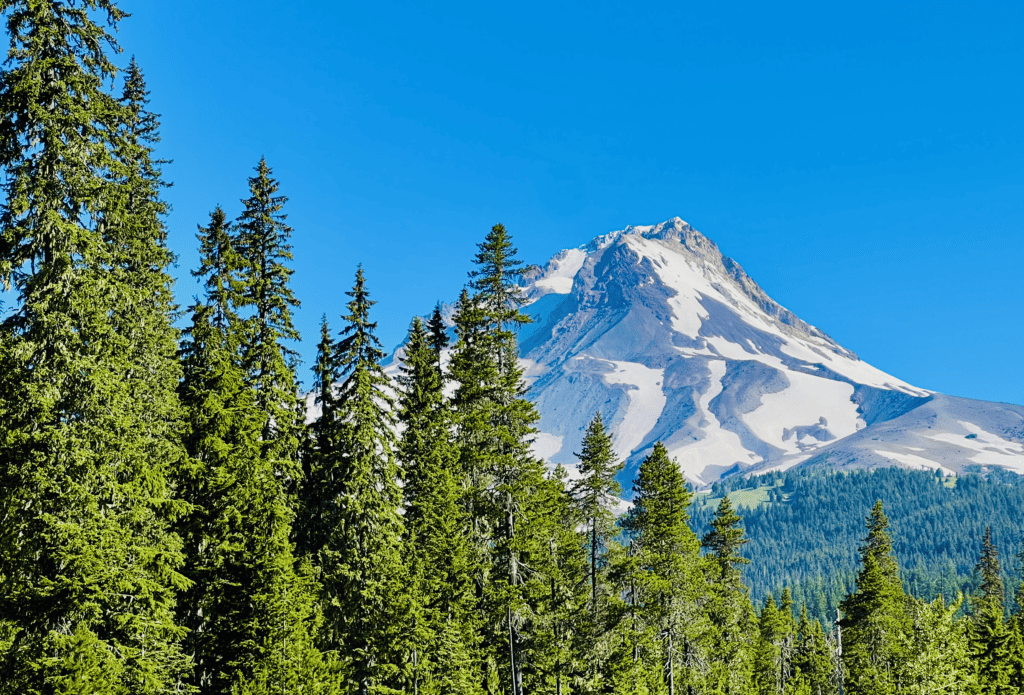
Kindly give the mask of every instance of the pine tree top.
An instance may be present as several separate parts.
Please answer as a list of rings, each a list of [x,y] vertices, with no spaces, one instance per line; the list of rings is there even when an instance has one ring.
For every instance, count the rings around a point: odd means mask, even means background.
[[[992,539],[991,528],[986,526],[983,538],[981,554],[975,569],[976,575],[980,581],[974,603],[977,610],[986,608],[1003,613],[1004,587],[998,551]]]
[[[884,512],[883,506],[880,500],[874,504],[866,523],[868,534],[859,549],[863,558],[870,557],[879,562],[891,557],[892,551],[892,542],[888,533],[889,521]]]
[[[659,441],[641,464],[634,486],[633,506],[623,522],[623,526],[628,532],[641,534],[639,539],[642,547],[650,539],[660,539],[674,547],[677,552],[682,550],[681,544],[689,545],[692,539],[695,553],[699,546],[688,524],[689,518],[688,510],[692,500],[692,494],[689,490],[676,462],[670,458],[666,447]]]
[[[348,313],[342,317],[346,321],[333,348],[337,377],[340,382],[337,399],[352,416],[358,415],[371,417],[375,423],[364,423],[375,430],[377,436],[389,442],[395,437],[391,429],[394,423],[393,409],[395,404],[388,390],[390,382],[380,363],[385,354],[375,332],[377,324],[370,320],[370,308],[377,302],[370,300],[361,263],[357,268],[353,289],[345,293],[351,298],[347,305]]]
[[[335,347],[337,358],[342,366],[340,376],[345,379],[360,365],[367,366],[378,365],[385,355],[382,345],[375,333],[378,324],[370,319],[370,309],[377,303],[370,299],[366,285],[364,272],[361,263],[357,268],[353,289],[345,293],[350,299],[346,306],[348,313],[342,316],[346,324],[340,333],[340,339]]]
[[[320,340],[318,344],[316,362],[314,366],[314,376],[313,389],[316,394],[316,403],[322,408],[331,404],[333,397],[333,389],[336,378],[334,371],[335,364],[334,353],[334,344],[326,314],[321,317],[321,325]]]
[[[478,246],[478,252],[473,260],[477,268],[469,273],[471,289],[475,291],[474,301],[478,302],[499,331],[506,331],[530,322],[530,318],[518,310],[525,300],[518,282],[523,273],[522,262],[515,257],[518,252],[512,245],[511,236],[502,224],[496,224]]]
[[[440,367],[440,361],[443,350],[448,346],[450,341],[447,332],[445,322],[442,315],[440,302],[435,306],[426,327],[430,337],[429,343],[435,354],[435,357]]]
[[[592,505],[607,504],[616,500],[621,493],[621,486],[614,477],[622,470],[624,464],[616,461],[611,434],[605,428],[601,414],[597,413],[588,426],[583,439],[581,452],[574,455],[578,458],[577,469],[580,475],[572,485],[573,494],[579,499],[588,499]]]
[[[252,307],[261,327],[272,330],[277,336],[291,340],[299,340],[299,335],[293,324],[291,310],[300,305],[289,285],[294,270],[286,264],[293,259],[289,242],[293,229],[286,224],[287,216],[282,211],[288,197],[278,194],[279,184],[272,176],[272,171],[264,157],[255,168],[256,175],[248,179],[251,196],[242,200],[244,208],[235,223],[237,252],[243,260],[239,273],[240,299],[243,305]],[[294,351],[282,348],[289,356],[294,356]]]

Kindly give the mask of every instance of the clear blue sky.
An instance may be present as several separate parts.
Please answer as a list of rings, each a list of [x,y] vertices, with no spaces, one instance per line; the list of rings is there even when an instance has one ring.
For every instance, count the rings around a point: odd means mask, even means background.
[[[289,199],[304,359],[311,363],[319,318],[326,312],[336,325],[358,262],[365,266],[383,341],[390,348],[401,339],[410,317],[458,294],[478,241],[495,221],[507,224],[525,261],[544,262],[553,252],[629,224],[649,224],[679,215],[714,240],[780,302],[883,370],[924,388],[976,398],[1024,403],[1024,250],[1024,40],[1024,3],[708,3],[396,2],[121,0],[130,13],[119,34],[126,56],[135,53],[149,80],[155,110],[163,114],[163,156],[171,158],[171,243],[180,256],[178,295],[186,305],[197,291],[187,271],[196,265],[194,228],[218,202],[235,216],[253,166],[265,154]]]

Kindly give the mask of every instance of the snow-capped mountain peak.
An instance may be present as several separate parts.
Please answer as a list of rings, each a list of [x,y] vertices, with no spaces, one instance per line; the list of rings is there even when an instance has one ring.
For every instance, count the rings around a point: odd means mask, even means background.
[[[624,482],[631,480],[638,464],[658,440],[664,442],[686,476],[700,488],[726,475],[824,463],[831,466],[903,465],[957,472],[973,465],[1000,466],[1024,472],[1024,408],[944,397],[913,386],[870,365],[772,299],[735,261],[723,255],[715,243],[678,217],[656,225],[633,226],[596,237],[585,245],[556,253],[545,265],[529,267],[521,279],[526,312],[534,320],[520,331],[521,360],[541,417],[533,450],[550,464],[564,463],[572,472],[587,423],[600,411],[613,434],[616,453],[627,462]],[[987,433],[968,438],[968,430]]]
[[[542,418],[535,450],[550,462],[571,464],[588,420],[599,410],[614,431],[616,452],[635,466],[658,439],[664,442],[694,484],[705,485],[732,471],[771,466],[789,467],[812,457],[818,449],[863,429],[880,410],[928,398],[929,394],[873,367],[771,299],[737,262],[723,255],[715,243],[678,217],[656,225],[628,227],[599,237],[578,248],[559,252],[542,267],[531,268],[523,277],[526,311],[535,320],[520,333],[521,353]]]

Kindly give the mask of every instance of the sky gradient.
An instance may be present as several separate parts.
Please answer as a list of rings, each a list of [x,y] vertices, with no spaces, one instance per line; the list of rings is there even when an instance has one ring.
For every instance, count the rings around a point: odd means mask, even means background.
[[[119,30],[124,62],[134,53],[148,78],[154,110],[163,115],[161,155],[169,159],[170,243],[180,257],[178,297],[186,305],[199,290],[187,272],[197,265],[195,230],[217,203],[236,216],[254,166],[264,154],[280,181],[292,227],[305,385],[322,313],[337,327],[357,263],[363,263],[385,347],[399,343],[412,316],[458,296],[477,244],[494,222],[507,224],[525,261],[541,263],[557,251],[630,224],[651,224],[679,215],[712,239],[775,299],[874,365],[917,386],[957,395],[1024,404],[1024,271],[1024,95],[1021,3],[788,3],[646,3],[638,10],[619,3],[389,3],[228,1],[159,3],[123,0],[121,6],[133,14]]]

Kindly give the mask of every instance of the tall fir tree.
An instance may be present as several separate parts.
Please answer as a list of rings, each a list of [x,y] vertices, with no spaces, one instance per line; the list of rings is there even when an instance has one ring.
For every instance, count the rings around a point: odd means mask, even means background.
[[[702,547],[708,552],[706,570],[709,588],[705,611],[710,624],[709,637],[709,659],[710,681],[721,691],[727,693],[742,693],[752,676],[754,634],[756,630],[755,613],[749,598],[749,591],[743,583],[741,567],[750,561],[741,554],[742,547],[749,542],[743,530],[741,517],[735,512],[729,497],[725,495],[720,502],[711,523],[711,529],[701,540]]]
[[[430,333],[418,317],[413,322],[405,348],[399,379],[398,419],[402,426],[398,450],[404,474],[405,557],[411,579],[414,610],[412,691],[449,692],[458,685],[465,694],[478,691],[481,682],[473,618],[473,584],[471,554],[468,541],[469,521],[462,506],[458,449],[452,439],[452,414],[444,392],[444,380],[440,360],[446,343],[436,321]]]
[[[773,597],[769,594],[759,616],[759,637],[756,645],[754,660],[755,668],[754,672],[757,695],[781,695],[784,691],[784,683],[782,679],[782,643],[785,633],[782,619]]]
[[[1004,587],[998,552],[992,540],[991,529],[987,526],[983,537],[981,554],[975,572],[980,584],[972,600],[972,614],[970,624],[970,647],[976,670],[978,692],[982,695],[1006,695],[1016,691],[1011,687],[1012,667],[1011,661],[1012,636],[1004,618]]]
[[[587,577],[588,565],[587,552],[576,531],[582,519],[566,484],[568,473],[560,464],[544,479],[526,512],[523,525],[524,535],[533,541],[524,556],[524,565],[529,568],[526,590],[530,619],[525,641],[525,651],[531,657],[524,665],[524,692],[539,692],[566,695],[571,692],[586,691],[594,686],[593,668],[586,667],[599,656],[591,649],[590,640],[583,639],[589,622]]]
[[[298,460],[298,448],[302,423],[296,374],[297,354],[289,344],[300,339],[292,318],[292,310],[300,305],[289,285],[293,269],[287,264],[293,259],[290,243],[292,229],[286,224],[287,216],[282,211],[288,197],[279,194],[279,184],[272,176],[272,171],[263,157],[255,168],[256,175],[249,178],[250,197],[242,200],[244,208],[234,225],[234,244],[241,262],[236,277],[238,309],[245,312],[245,334],[242,357],[249,387],[255,392],[256,407],[266,415],[260,439],[264,458],[272,462],[275,471],[291,493],[301,478]]]
[[[681,668],[703,661],[704,619],[698,603],[703,586],[703,575],[699,541],[688,524],[692,496],[676,462],[670,459],[665,445],[657,441],[652,451],[642,462],[634,486],[633,506],[622,524],[638,547],[638,563],[643,570],[639,576],[644,618],[660,640],[664,678],[669,694],[703,686],[706,675],[696,668]]]
[[[893,555],[892,544],[888,531],[889,523],[879,500],[874,506],[867,519],[868,534],[860,548],[862,567],[857,578],[856,591],[845,598],[841,604],[842,613],[843,659],[846,675],[846,692],[852,695],[886,695],[900,692],[904,685],[904,669],[907,657],[906,648],[910,628],[906,596],[900,580],[897,562]]]
[[[572,483],[572,493],[586,528],[587,537],[585,541],[588,548],[590,597],[589,608],[595,628],[600,622],[601,604],[604,591],[601,563],[606,545],[617,534],[613,505],[618,502],[622,489],[615,477],[623,469],[623,464],[617,462],[613,448],[611,435],[606,429],[602,418],[599,412],[590,422],[583,438],[581,452],[577,455],[579,477]]]
[[[458,339],[451,361],[452,377],[457,384],[454,403],[457,414],[456,429],[463,473],[468,482],[467,502],[474,521],[473,532],[477,563],[478,603],[485,628],[484,642],[498,671],[491,673],[514,695],[522,695],[525,639],[522,630],[528,618],[522,555],[533,542],[519,529],[531,499],[543,481],[543,468],[529,450],[538,417],[534,405],[525,398],[526,387],[518,360],[517,328],[530,320],[520,310],[523,301],[518,283],[522,270],[508,231],[500,224],[494,226],[478,247],[468,291],[461,295],[455,318]]]
[[[582,450],[577,456],[579,477],[573,482],[571,490],[580,517],[583,521],[583,543],[587,548],[589,569],[588,578],[589,590],[588,619],[583,636],[587,644],[589,672],[588,677],[593,683],[599,679],[607,645],[604,638],[610,625],[608,609],[611,588],[608,581],[607,548],[619,531],[616,526],[613,509],[621,493],[621,487],[615,477],[623,469],[623,464],[616,462],[611,436],[598,412],[589,424],[582,443]]]
[[[303,526],[308,537],[302,544],[317,569],[324,615],[320,644],[324,650],[337,651],[345,661],[346,677],[352,689],[362,694],[401,684],[409,637],[406,627],[410,610],[405,571],[401,554],[403,525],[399,509],[401,498],[395,452],[393,401],[389,391],[389,381],[379,363],[384,355],[368,312],[372,306],[362,268],[358,268],[339,339],[331,348],[331,356],[317,359],[322,412],[315,427],[326,446],[315,460],[301,497],[318,514]],[[325,384],[337,384],[336,391],[328,400]]]
[[[211,214],[209,225],[198,230],[201,253],[200,267],[194,274],[205,281],[205,300],[192,307],[193,321],[181,351],[186,373],[180,390],[190,418],[186,441],[192,463],[182,485],[183,496],[193,507],[182,526],[195,586],[185,595],[183,617],[191,631],[187,642],[197,662],[194,684],[204,693],[331,693],[334,689],[330,660],[325,660],[312,643],[318,619],[310,573],[294,557],[291,535],[295,516],[288,484],[279,476],[279,466],[264,444],[271,412],[259,403],[246,357],[253,334],[244,317],[245,303],[239,276],[247,263],[220,207]]]
[[[116,71],[108,53],[120,51],[111,33],[126,14],[109,0],[37,2],[6,0],[0,6],[6,16],[11,49],[0,82],[0,165],[5,173],[5,199],[0,210],[0,280],[16,297],[0,329],[0,512],[0,622],[9,626],[11,640],[0,663],[0,692],[157,693],[182,687],[191,665],[178,644],[184,632],[175,620],[175,595],[189,584],[181,573],[182,545],[169,524],[181,508],[172,499],[169,479],[184,457],[178,440],[183,417],[174,391],[180,374],[175,358],[174,307],[167,267],[174,257],[166,247],[158,163],[149,156],[157,139],[155,121],[145,110],[145,90],[137,66],[130,72],[123,102],[103,90]]]

